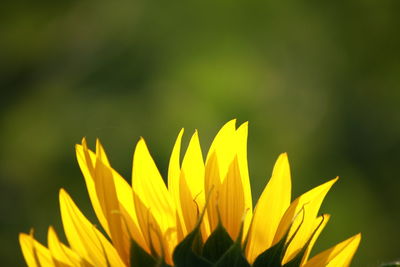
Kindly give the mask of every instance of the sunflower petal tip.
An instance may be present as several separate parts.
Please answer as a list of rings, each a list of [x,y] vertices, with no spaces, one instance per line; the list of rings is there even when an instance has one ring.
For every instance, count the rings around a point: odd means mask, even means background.
[[[66,195],[67,193],[65,189],[64,188],[60,188],[59,192],[59,196],[60,198]]]
[[[86,137],[84,137],[81,139],[81,143],[75,144],[75,148],[77,152],[79,150],[83,150],[87,149],[87,142]]]
[[[135,147],[135,151],[144,146],[145,146],[145,141],[143,137],[141,136],[140,136],[138,141],[137,142]]]
[[[82,150],[82,145],[80,144],[75,144],[75,151],[77,152],[81,150]]]
[[[96,154],[101,154],[102,151],[104,151],[104,148],[99,138],[96,138]]]
[[[284,153],[281,153],[279,157],[286,159],[288,158],[288,153],[286,152],[282,152]]]
[[[335,176],[337,177],[333,178],[323,184],[325,184],[331,186],[332,186],[339,180],[339,176]]]
[[[19,234],[19,239],[23,238],[27,236],[30,236],[25,233],[21,232]]]
[[[33,227],[31,229],[30,227],[29,235],[33,237],[34,235],[34,233],[35,231]]]
[[[235,127],[237,120],[238,119],[234,118],[232,119],[225,124],[222,128],[224,128],[224,126],[230,126],[231,125]]]
[[[356,239],[356,240],[361,241],[362,237],[362,233],[361,232],[357,234],[353,237]]]
[[[249,122],[247,121],[246,121],[242,123],[239,128],[241,127],[245,127],[248,128],[248,126]]]
[[[87,138],[85,137],[83,137],[81,141],[81,145],[85,148],[87,148]]]

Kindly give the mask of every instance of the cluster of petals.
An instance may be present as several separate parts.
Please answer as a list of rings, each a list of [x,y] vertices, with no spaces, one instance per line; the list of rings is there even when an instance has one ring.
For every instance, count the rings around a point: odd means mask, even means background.
[[[164,259],[167,264],[174,265],[172,256],[175,248],[197,225],[200,213],[204,213],[200,226],[202,239],[206,241],[220,221],[234,241],[242,234],[243,253],[250,264],[263,252],[277,243],[288,233],[291,240],[282,259],[282,265],[294,258],[298,252],[306,246],[306,250],[301,261],[301,266],[349,266],[362,236],[358,234],[310,258],[310,252],[319,235],[329,220],[329,214],[319,215],[319,210],[325,196],[337,179],[333,179],[307,192],[291,202],[291,177],[288,159],[286,153],[279,155],[270,179],[253,210],[247,159],[247,142],[248,126],[247,122],[236,128],[236,121],[232,120],[225,124],[215,137],[205,158],[201,149],[197,131],[193,134],[181,161],[181,143],[183,128],[179,133],[172,151],[168,168],[168,181],[166,185],[143,139],[139,139],[134,152],[131,185],[116,171],[112,168],[103,147],[97,139],[95,152],[89,149],[84,138],[76,147],[77,159],[85,180],[90,199],[102,230],[87,219],[64,189],[59,191],[59,198],[62,221],[68,245],[60,241],[53,227],[49,227],[48,234],[47,247],[35,240],[33,231],[29,234],[21,233],[19,239],[23,254],[28,266],[130,266],[130,248],[132,239],[147,253]]]

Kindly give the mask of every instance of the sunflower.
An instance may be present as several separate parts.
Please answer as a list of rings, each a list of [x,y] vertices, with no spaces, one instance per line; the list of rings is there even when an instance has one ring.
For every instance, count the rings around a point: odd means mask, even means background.
[[[138,141],[134,153],[131,185],[116,171],[112,168],[101,143],[97,139],[95,152],[89,149],[84,138],[76,147],[77,159],[85,180],[91,203],[102,229],[91,223],[83,214],[66,191],[61,188],[59,195],[62,222],[68,245],[61,242],[53,227],[49,226],[47,248],[35,240],[32,231],[28,234],[22,233],[18,237],[27,266],[239,266],[349,266],[362,236],[358,234],[309,259],[311,249],[330,218],[328,214],[319,215],[319,209],[325,196],[337,179],[333,179],[303,194],[291,202],[291,176],[287,153],[281,154],[276,161],[272,175],[253,210],[247,160],[247,144],[248,122],[236,128],[234,119],[224,125],[214,139],[204,161],[197,130],[192,136],[182,161],[180,159],[183,128],[179,133],[171,154],[168,170],[168,182],[166,186],[142,138]]]

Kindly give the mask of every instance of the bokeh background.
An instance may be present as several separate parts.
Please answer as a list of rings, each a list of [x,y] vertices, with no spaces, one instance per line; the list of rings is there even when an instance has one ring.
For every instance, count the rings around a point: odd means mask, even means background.
[[[74,145],[86,136],[93,148],[96,136],[101,139],[115,168],[130,181],[132,153],[139,136],[144,136],[162,173],[166,174],[169,155],[178,131],[184,126],[186,143],[194,130],[199,129],[204,154],[218,129],[230,119],[237,118],[239,123],[249,121],[249,159],[252,187],[255,201],[270,176],[275,159],[282,152],[288,152],[293,176],[293,197],[338,175],[340,179],[326,198],[321,211],[333,214],[331,220],[317,243],[314,254],[358,232],[362,232],[363,238],[353,266],[374,266],[400,257],[399,243],[400,201],[400,66],[399,1],[376,1],[364,0],[331,2],[311,1],[156,1],[152,0],[82,1],[2,1],[0,13],[0,258],[3,266],[24,266],[18,240],[18,232],[27,232],[34,226],[36,238],[45,243],[48,225],[54,225],[63,238],[58,202],[59,187],[66,188],[86,214],[96,223],[83,180],[74,155]]]

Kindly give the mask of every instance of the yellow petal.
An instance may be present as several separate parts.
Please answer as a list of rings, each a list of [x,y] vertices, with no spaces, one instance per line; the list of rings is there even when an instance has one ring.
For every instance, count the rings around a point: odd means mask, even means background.
[[[181,142],[184,131],[184,129],[181,129],[175,142],[170,158],[168,170],[168,189],[170,193],[174,199],[178,204],[179,202],[179,195],[178,191],[179,187],[180,166],[180,158]]]
[[[180,185],[179,189],[180,195],[181,208],[183,220],[183,226],[182,224],[183,234],[186,236],[194,228],[198,221],[199,213],[202,209],[201,210],[197,204],[196,205],[196,201],[192,195],[188,185],[186,175],[184,171],[181,171],[180,180]]]
[[[121,175],[109,166],[109,170],[111,171],[114,184],[119,204],[119,211],[115,213],[111,212],[110,216],[117,216],[121,217],[122,229],[125,229],[126,225],[131,237],[141,246],[146,250],[147,248],[144,239],[143,235],[140,229],[134,204],[132,188]],[[129,245],[126,246],[129,247]]]
[[[168,170],[168,190],[175,204],[176,208],[177,235],[178,241],[177,239],[178,244],[183,238],[187,232],[185,225],[181,208],[180,195],[179,191],[180,181],[180,174],[181,170],[180,163],[180,158],[181,142],[184,131],[184,129],[181,129],[175,142],[170,158]]]
[[[176,228],[177,240],[177,244],[179,244],[184,238],[185,237],[184,232],[186,232],[186,229],[183,229],[184,220],[182,216],[178,214],[178,208],[177,207],[176,218]],[[181,210],[181,208],[179,208],[180,212]]]
[[[210,201],[210,208],[208,208],[208,217],[210,221],[210,225],[211,231],[215,228],[218,223],[215,206],[217,201],[216,196],[220,195],[220,186],[224,181],[235,158],[237,158],[238,164],[238,171],[241,182],[244,201],[243,210],[237,211],[242,214],[244,223],[243,232],[245,237],[249,228],[252,216],[252,200],[247,161],[247,145],[248,123],[243,123],[236,131],[236,120],[231,120],[222,127],[214,139],[207,155],[205,177],[205,185],[206,197],[212,188],[213,194],[209,199]]]
[[[207,208],[207,213],[210,225],[210,231],[212,232],[218,224],[217,207],[217,197],[219,194],[220,187],[224,179],[227,175],[230,165],[237,153],[237,136],[235,126],[237,120],[231,120],[220,129],[213,141],[207,155],[205,171],[205,192],[206,198],[208,198],[210,203]]]
[[[342,242],[331,248],[320,253],[315,256],[304,265],[304,267],[314,267],[325,266],[332,267],[339,266],[344,267],[349,266],[354,255],[359,245],[361,238],[361,234],[358,234]]]
[[[136,147],[133,160],[132,183],[133,192],[138,196],[134,198],[138,218],[145,215],[139,213],[148,212],[153,216],[157,223],[161,231],[162,237],[163,247],[167,248],[171,248],[175,246],[177,241],[176,230],[176,213],[175,206],[160,174],[153,160],[143,139],[140,139]],[[148,231],[149,225],[145,225],[146,220],[138,220],[144,236]],[[142,208],[138,208],[137,199],[141,201],[147,211]],[[172,253],[172,249],[168,249],[169,253]]]
[[[304,255],[302,261],[301,265],[302,265],[307,261],[311,251],[314,245],[320,234],[323,230],[328,222],[330,218],[330,215],[328,214],[324,214],[316,218],[314,225],[315,232],[312,237]]]
[[[218,160],[219,178],[224,179],[228,171],[230,165],[237,151],[236,142],[236,130],[235,128],[236,120],[231,120],[223,126],[217,134],[213,141],[211,145],[208,153],[206,162],[208,163],[213,153],[216,153]]]
[[[185,174],[185,179],[191,194],[192,198],[197,200],[195,201],[199,204],[200,211],[204,206],[205,199],[204,188],[204,172],[205,174],[204,164],[197,131],[193,135],[189,143],[189,145],[184,157],[182,165],[182,170]]]
[[[252,199],[250,183],[248,167],[247,152],[248,123],[249,122],[245,122],[236,130],[237,154],[238,160],[241,179],[244,195],[245,205],[244,207],[245,211],[245,215],[243,231],[243,237],[246,237],[250,224],[252,216],[253,211],[252,210]]]
[[[218,201],[218,196],[221,185],[221,180],[219,176],[220,175],[218,161],[215,152],[209,158],[206,164],[205,175],[205,188],[206,198],[208,199],[209,203],[207,207],[207,211],[208,219],[210,226],[210,230],[211,232],[217,227],[219,218],[218,217],[217,205]]]
[[[60,203],[61,215],[65,234],[72,249],[79,253],[81,257],[87,260],[91,264],[97,266],[125,266],[114,247],[110,243],[85,217],[81,212],[67,193],[62,188],[60,191]]]
[[[239,158],[235,157],[230,167],[226,177],[221,187],[218,198],[218,206],[220,213],[222,223],[234,241],[238,236],[241,225],[244,219],[245,213],[245,199],[240,171],[239,170],[239,166],[238,159]]]
[[[76,151],[79,164],[83,173],[92,205],[99,220],[108,235],[112,238],[114,243],[125,262],[127,262],[129,253],[129,236],[127,233],[128,230],[132,238],[145,249],[147,249],[144,239],[139,227],[133,201],[132,190],[129,184],[115,170],[111,168],[109,161],[103,148],[98,139],[96,143],[96,154],[87,148],[86,140],[83,138],[82,145],[76,145]],[[111,233],[109,224],[111,220],[116,222],[111,224],[113,229]],[[114,200],[117,193],[118,203]],[[108,196],[108,191],[110,191],[110,197]],[[102,188],[106,188],[105,192]]]
[[[29,267],[34,267],[38,266],[38,265],[34,252],[33,238],[31,236],[24,233],[20,233],[19,236],[19,241],[24,258],[26,262]]]
[[[88,192],[93,208],[100,223],[108,235],[110,235],[109,226],[108,228],[108,223],[102,209],[96,192],[94,178],[94,169],[96,158],[94,154],[87,148],[87,144],[85,139],[82,140],[82,145],[75,145],[76,151],[76,155],[80,168],[85,179],[85,181]]]
[[[125,179],[120,176],[117,172],[113,171],[114,182],[120,206],[120,213],[122,214],[123,224],[127,226],[130,235],[143,249],[148,250],[142,232],[141,232],[134,204],[133,194],[131,186],[125,181]]]
[[[105,151],[104,148],[100,142],[100,140],[98,139],[96,139],[96,157],[101,161],[107,166],[111,166]]]
[[[278,228],[274,241],[280,240],[279,235],[284,231],[290,227],[289,234],[290,238],[296,231],[296,233],[288,247],[282,262],[284,264],[291,260],[304,246],[311,237],[314,230],[315,220],[323,200],[329,190],[338,178],[335,178],[307,192],[295,200],[290,206],[284,215]],[[302,209],[304,212],[304,216],[296,216]]]
[[[123,260],[127,265],[129,264],[130,238],[126,225],[123,220],[119,202],[114,181],[113,172],[110,166],[103,148],[98,139],[97,141],[96,148],[96,160],[94,173],[95,181],[95,188],[103,213],[107,220],[110,233],[110,237],[114,246]]]
[[[61,243],[53,227],[49,227],[48,232],[48,244],[49,250],[54,260],[54,261],[58,262],[58,265],[67,266],[81,266],[84,264],[82,259],[75,252],[65,245]]]
[[[185,191],[180,194],[181,198],[181,205],[183,210],[187,210],[183,214],[185,221],[186,234],[193,230],[197,221],[199,213],[204,209],[205,203],[204,178],[205,174],[205,168],[197,130],[195,132],[190,141],[183,160],[180,181],[180,189]],[[208,218],[204,218],[201,226],[203,237],[204,239],[208,237],[210,233],[209,227]]]
[[[33,233],[29,235],[23,233],[19,233],[19,239],[20,245],[26,262],[29,267],[51,266],[55,266],[50,253],[48,249],[38,242],[33,238]]]
[[[149,209],[135,192],[133,192],[133,196],[135,204],[135,208],[137,212],[139,224],[141,227],[146,244],[146,247],[148,247],[148,253],[156,257],[165,257],[168,263],[172,263],[172,258],[170,255],[170,248],[169,243],[163,240],[163,234],[160,228],[159,224]]]
[[[258,255],[267,249],[272,246],[275,234],[277,230],[282,217],[290,204],[291,196],[291,180],[290,169],[287,154],[285,153],[280,155],[274,167],[272,175],[268,183],[259,199],[255,209],[248,237],[248,244],[246,250],[248,258],[251,264]]]

